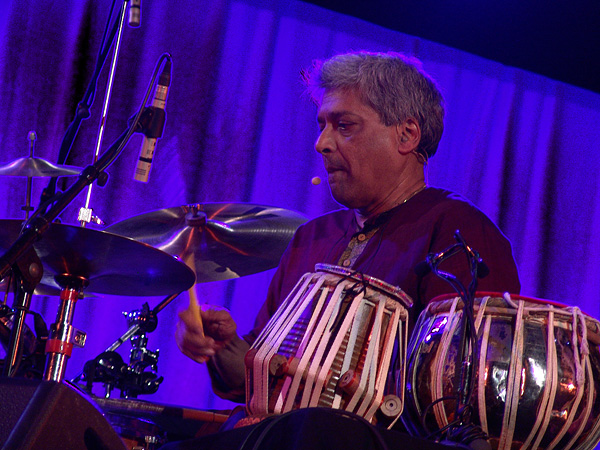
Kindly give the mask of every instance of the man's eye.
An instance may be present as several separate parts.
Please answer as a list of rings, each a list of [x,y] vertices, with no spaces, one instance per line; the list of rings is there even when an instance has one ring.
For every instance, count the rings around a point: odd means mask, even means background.
[[[351,123],[343,122],[339,122],[338,124],[338,128],[342,130],[346,130],[351,127],[352,124]]]

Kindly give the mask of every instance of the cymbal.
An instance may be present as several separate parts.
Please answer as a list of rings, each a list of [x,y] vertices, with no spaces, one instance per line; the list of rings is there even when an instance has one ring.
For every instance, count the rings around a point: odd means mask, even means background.
[[[35,157],[24,157],[16,159],[12,162],[3,164],[0,165],[0,176],[13,176],[36,177],[53,177],[78,175],[82,169],[74,166],[60,165],[56,165],[49,162],[44,159]]]
[[[280,208],[253,204],[235,203],[206,203],[169,208],[153,211],[129,218],[108,227],[104,230],[120,235],[130,237],[153,246],[186,262],[196,273],[197,283],[235,278],[264,271],[275,267],[297,228],[308,219],[298,213]]]
[[[64,224],[52,223],[39,240],[32,245],[43,263],[44,271],[41,285],[58,287],[55,276],[66,274],[87,279],[89,284],[84,291],[100,294],[107,294],[129,296],[162,296],[184,291],[194,285],[195,273],[182,262],[151,246],[125,237],[106,232]],[[16,219],[2,219],[0,223],[0,249],[7,250],[19,235],[22,222]]]

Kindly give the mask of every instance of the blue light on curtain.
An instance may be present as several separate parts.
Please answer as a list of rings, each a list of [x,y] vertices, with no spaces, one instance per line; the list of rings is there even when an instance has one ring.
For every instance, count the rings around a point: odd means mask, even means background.
[[[158,145],[149,183],[143,184],[131,180],[142,137],[134,136],[123,155],[111,166],[109,183],[103,188],[93,187],[91,207],[108,225],[148,211],[199,202],[249,202],[288,208],[312,217],[338,207],[331,199],[326,184],[311,185],[314,175],[325,177],[313,145],[316,136],[315,107],[304,97],[299,72],[315,59],[350,50],[400,51],[417,57],[439,83],[447,101],[446,129],[439,150],[427,169],[430,184],[455,190],[474,202],[496,222],[512,241],[522,280],[522,293],[579,306],[593,317],[600,317],[600,237],[600,156],[596,147],[600,139],[600,95],[296,1],[207,0],[202,2],[157,0],[143,4],[141,29],[125,29],[103,148],[115,140],[138,108],[159,54],[170,52],[174,60],[165,131]],[[36,155],[55,162],[62,137],[90,80],[110,0],[77,0],[65,1],[12,0],[0,20],[0,163],[27,155],[27,131],[37,131]],[[160,314],[158,330],[150,334],[149,349],[160,348],[159,373],[166,378],[157,393],[145,398],[152,401],[207,409],[233,406],[213,395],[204,368],[182,356],[172,339],[178,311],[187,305],[187,294],[183,294]],[[140,308],[145,300],[153,307],[162,299],[114,296],[88,297],[77,304],[74,326],[88,333],[86,348],[75,350],[68,364],[68,378],[80,371],[85,361],[94,358],[128,328],[121,312]],[[198,293],[205,302],[230,308],[242,333],[248,330],[264,297],[272,271],[230,281],[199,284]],[[108,71],[104,68],[90,119],[84,122],[67,163],[82,167],[91,163]],[[24,218],[25,179],[8,177],[0,179],[0,218]],[[59,299],[38,296],[31,305],[53,323]],[[83,205],[83,195],[61,216],[64,223],[74,224],[78,208]],[[47,180],[35,178],[33,198],[35,205]],[[127,342],[120,351],[127,361],[130,346]]]

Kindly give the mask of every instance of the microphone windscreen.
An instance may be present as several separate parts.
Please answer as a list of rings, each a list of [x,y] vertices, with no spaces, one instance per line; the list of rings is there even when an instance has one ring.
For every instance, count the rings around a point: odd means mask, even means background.
[[[484,278],[489,275],[490,271],[489,267],[483,262],[484,261],[480,259],[478,260],[477,277],[480,278]]]
[[[423,277],[426,275],[430,272],[431,272],[431,267],[427,261],[423,261],[419,263],[414,267],[414,270],[418,277]]]

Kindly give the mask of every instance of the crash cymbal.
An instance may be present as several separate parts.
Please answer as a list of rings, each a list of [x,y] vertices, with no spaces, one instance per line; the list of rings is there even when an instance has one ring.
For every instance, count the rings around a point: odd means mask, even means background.
[[[162,296],[184,291],[194,285],[195,273],[183,263],[169,255],[149,245],[125,237],[102,231],[62,224],[53,223],[33,246],[44,265],[44,273],[41,284],[45,286],[58,286],[55,280],[56,276],[66,274],[90,280],[85,292],[129,296]],[[22,221],[14,219],[0,220],[0,249],[6,251],[19,235]]]
[[[256,273],[276,267],[282,254],[296,230],[307,219],[298,213],[280,208],[253,204],[217,203],[206,203],[169,208],[150,212],[127,219],[108,227],[106,231],[135,239],[153,246],[167,253],[178,257],[195,270],[197,283],[235,278]]]
[[[35,177],[48,177],[71,176],[78,175],[82,169],[74,166],[60,165],[53,164],[41,158],[33,157],[22,157],[24,158],[19,158],[10,163],[0,164],[0,176],[12,176]]]

